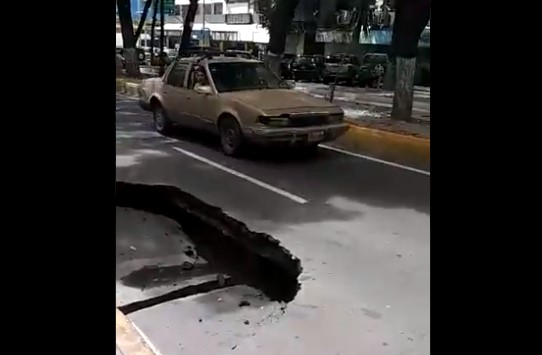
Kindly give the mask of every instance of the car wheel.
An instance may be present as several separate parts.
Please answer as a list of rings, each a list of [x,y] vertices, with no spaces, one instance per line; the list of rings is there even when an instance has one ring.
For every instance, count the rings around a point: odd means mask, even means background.
[[[152,105],[154,124],[155,129],[158,133],[166,135],[170,131],[171,127],[171,122],[167,116],[165,111],[160,103],[156,103]]]
[[[301,152],[305,155],[311,157],[316,156],[318,153],[318,144],[309,144],[301,147]]]
[[[329,83],[329,79],[327,78],[323,78],[322,81],[323,84],[327,85]]]
[[[229,117],[222,118],[219,122],[219,133],[222,149],[224,153],[229,156],[239,156],[242,150],[244,143],[244,138],[240,127],[235,118],[228,116]]]

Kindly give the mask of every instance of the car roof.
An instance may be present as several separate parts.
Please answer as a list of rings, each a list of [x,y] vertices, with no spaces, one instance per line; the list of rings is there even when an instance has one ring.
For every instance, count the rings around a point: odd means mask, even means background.
[[[260,61],[253,59],[249,59],[238,57],[215,56],[206,59],[209,64],[214,63],[256,63],[260,62]],[[189,63],[198,61],[201,57],[185,57],[180,59],[180,62],[187,62]]]

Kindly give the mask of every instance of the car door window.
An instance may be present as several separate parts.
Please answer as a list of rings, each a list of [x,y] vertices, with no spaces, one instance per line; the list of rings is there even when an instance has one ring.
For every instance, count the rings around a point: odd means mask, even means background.
[[[351,63],[354,65],[358,66],[359,64],[358,58],[354,56],[351,59]]]
[[[188,86],[187,84],[188,89],[195,89],[196,83],[198,86],[202,86],[209,85],[209,81],[205,72],[204,68],[200,65],[194,65],[191,70],[190,73],[188,80]]]
[[[168,85],[174,86],[175,87],[182,88],[184,87],[184,83],[187,70],[187,65],[182,63],[175,63],[170,72],[167,78],[166,83]]]

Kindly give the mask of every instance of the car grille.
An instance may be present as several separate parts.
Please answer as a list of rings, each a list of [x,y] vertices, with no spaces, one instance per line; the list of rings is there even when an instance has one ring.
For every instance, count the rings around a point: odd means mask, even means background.
[[[293,127],[304,127],[311,126],[324,125],[328,123],[328,117],[323,115],[319,115],[317,116],[292,116],[290,119],[290,125]]]

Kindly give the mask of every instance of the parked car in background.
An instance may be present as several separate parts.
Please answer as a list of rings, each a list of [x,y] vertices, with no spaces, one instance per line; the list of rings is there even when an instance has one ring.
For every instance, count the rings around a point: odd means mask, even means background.
[[[167,53],[166,52],[160,53],[160,52],[153,56],[150,64],[153,66],[159,66],[160,64],[160,58],[162,57],[166,66],[170,64],[174,61],[175,57],[171,56]]]
[[[302,92],[291,90],[286,82],[275,75],[260,61],[226,56],[212,57],[199,57],[177,59],[167,70],[162,78],[152,78],[143,80],[139,89],[140,103],[143,108],[152,109],[155,128],[160,133],[166,134],[173,125],[177,124],[210,131],[218,135],[225,155],[238,155],[246,144],[252,143],[295,146],[316,149],[318,144],[327,141],[333,140],[347,131],[348,126],[344,121],[344,112],[339,106],[322,99],[316,98]]]
[[[328,83],[336,80],[339,83],[345,83],[348,85],[353,85],[355,81],[359,67],[359,60],[355,55],[347,54],[339,54],[328,55],[325,59],[325,67],[323,71],[323,82]]]
[[[281,57],[280,69],[281,77],[284,79],[292,79],[292,63],[296,56],[297,55],[291,54],[283,54],[282,59]]]
[[[238,50],[227,50],[224,52],[224,56],[229,57],[238,57],[248,59],[256,59],[252,53],[253,52],[248,51]]]
[[[322,81],[322,77],[323,71],[325,67],[324,60],[323,56],[315,55],[298,55],[293,61],[291,66],[292,68],[292,77],[295,81],[300,80],[306,80],[318,82]]]
[[[359,85],[365,87],[365,86],[376,87],[379,79],[382,81],[386,72],[388,67],[389,61],[388,55],[384,53],[366,53],[362,58],[360,67],[357,76],[357,80]]]
[[[140,63],[140,65],[143,65],[145,61],[145,53],[144,49],[140,48],[136,48],[137,53],[137,57]],[[124,48],[120,47],[116,47],[116,55],[118,55],[122,57],[123,67],[125,67],[126,61],[124,53]]]

